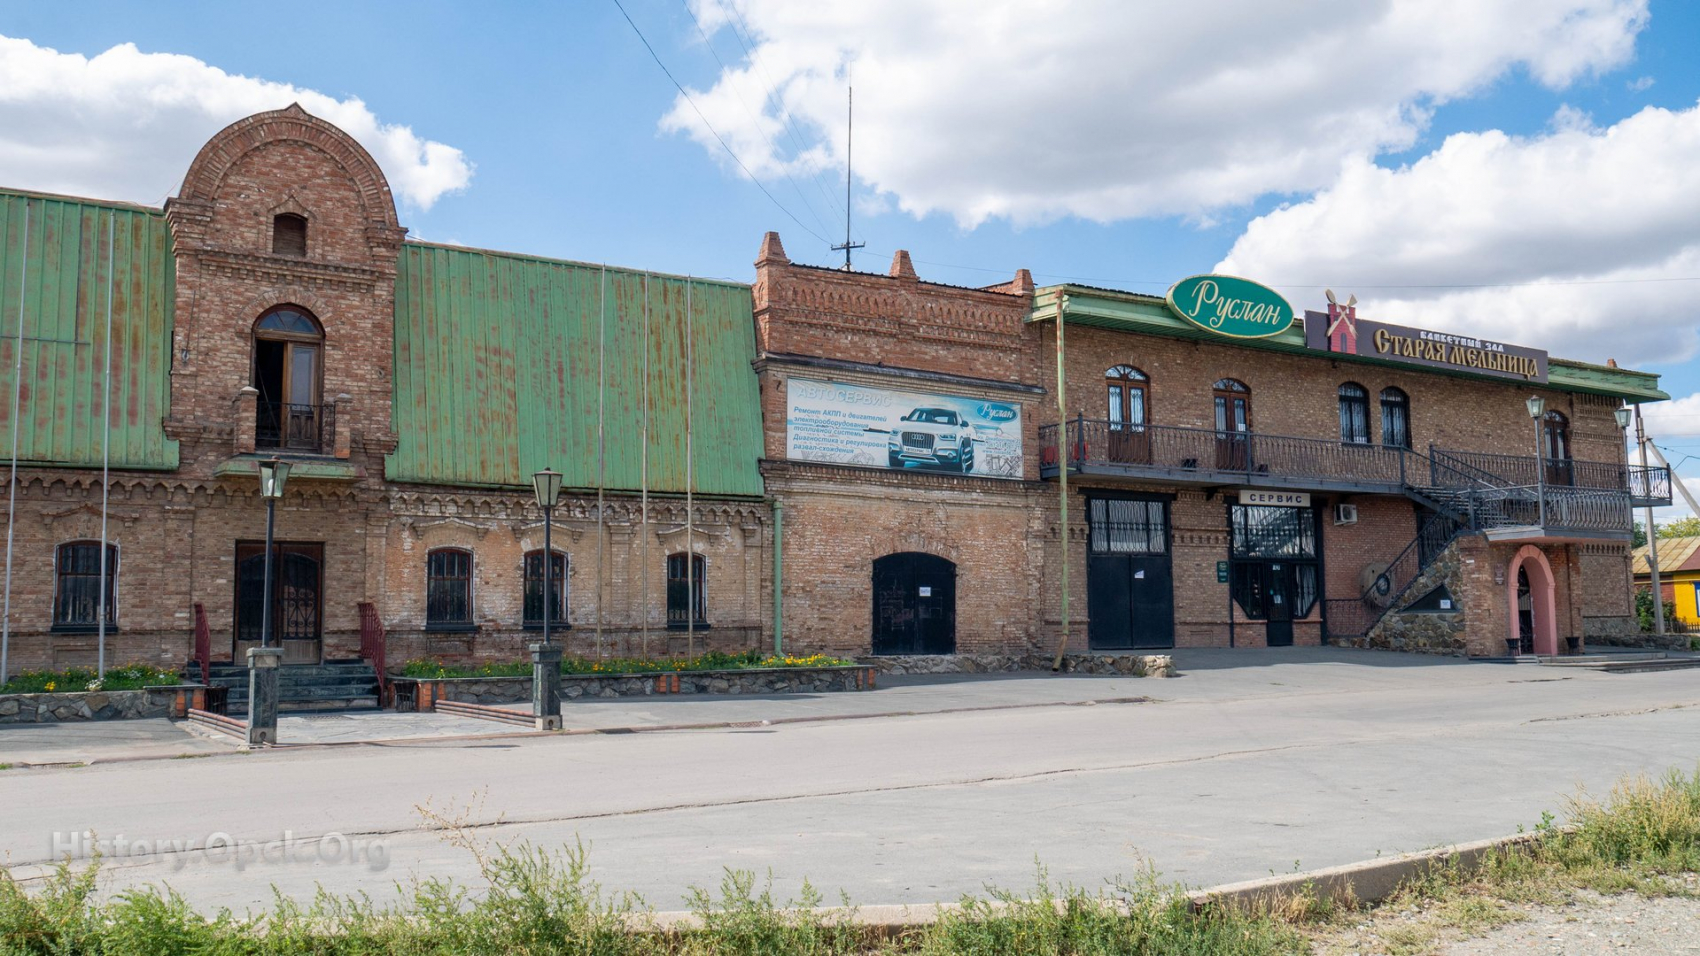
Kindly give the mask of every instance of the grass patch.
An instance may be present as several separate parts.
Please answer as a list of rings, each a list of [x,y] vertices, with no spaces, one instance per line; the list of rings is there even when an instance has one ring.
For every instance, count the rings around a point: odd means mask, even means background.
[[[769,668],[805,668],[852,665],[854,661],[818,654],[805,656],[771,655],[754,650],[736,654],[710,652],[691,658],[562,658],[561,671],[565,675],[666,673]],[[494,662],[476,666],[453,665],[437,660],[418,659],[406,662],[402,668],[402,676],[418,678],[530,677],[533,666],[530,661]]]
[[[107,668],[105,679],[99,678],[95,669],[71,668],[59,671],[24,671],[16,674],[0,688],[0,694],[134,690],[149,686],[182,683],[181,675],[176,671],[141,663],[130,663]]]
[[[714,954],[953,956],[957,954],[1229,956],[1296,956],[1303,953],[1377,952],[1410,956],[1431,952],[1448,940],[1483,934],[1526,918],[1526,907],[1572,902],[1586,889],[1694,896],[1684,878],[1700,867],[1700,777],[1673,772],[1658,780],[1624,780],[1602,801],[1580,794],[1569,803],[1564,827],[1545,817],[1531,841],[1488,854],[1473,866],[1444,861],[1375,906],[1325,899],[1308,890],[1248,907],[1216,903],[1195,906],[1180,887],[1160,885],[1153,874],[1093,891],[1053,885],[1041,869],[1034,891],[966,897],[934,923],[889,934],[855,923],[852,907],[821,910],[822,896],[805,882],[799,900],[776,899],[771,884],[747,872],[729,870],[717,889],[692,891],[688,901],[697,925],[686,929],[659,926],[654,911],[634,894],[609,894],[590,878],[583,845],[550,852],[529,845],[484,847],[469,840],[465,826],[427,811],[427,819],[449,828],[449,841],[473,854],[483,879],[475,888],[433,878],[398,885],[392,897],[318,895],[304,904],[279,896],[260,914],[200,913],[169,888],[146,887],[103,899],[94,894],[99,864],[61,865],[38,889],[27,893],[7,870],[0,870],[0,954],[191,953],[431,956],[438,954],[572,953],[647,956]]]

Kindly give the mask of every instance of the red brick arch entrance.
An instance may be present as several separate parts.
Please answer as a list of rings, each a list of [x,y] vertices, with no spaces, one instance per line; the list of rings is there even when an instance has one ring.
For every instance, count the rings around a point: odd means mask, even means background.
[[[1516,640],[1526,649],[1541,655],[1556,655],[1558,651],[1556,596],[1555,579],[1547,556],[1535,545],[1525,545],[1513,556],[1506,577],[1509,617],[1507,640]]]

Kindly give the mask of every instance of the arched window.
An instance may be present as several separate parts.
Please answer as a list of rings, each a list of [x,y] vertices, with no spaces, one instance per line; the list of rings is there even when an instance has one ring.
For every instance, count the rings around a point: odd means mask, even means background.
[[[703,626],[706,622],[706,601],[704,585],[705,562],[703,556],[680,553],[667,556],[667,623],[669,627]]]
[[[1567,485],[1572,484],[1573,472],[1571,457],[1571,444],[1568,419],[1562,412],[1552,410],[1545,413],[1542,424],[1542,455],[1545,460],[1546,482],[1553,484]]]
[[[1147,422],[1147,394],[1148,378],[1144,373],[1129,365],[1118,365],[1106,370],[1108,420],[1112,431],[1119,431],[1130,425],[1134,431]]]
[[[472,587],[473,553],[467,550],[456,548],[439,548],[427,553],[426,627],[451,628],[472,625]]]
[[[278,448],[311,453],[327,452],[335,438],[329,408],[320,404],[322,329],[310,312],[295,305],[282,305],[265,312],[254,325],[252,384],[258,392],[256,446],[263,448]]]
[[[1402,390],[1396,387],[1389,387],[1382,390],[1380,394],[1382,444],[1389,447],[1411,448],[1410,414],[1410,403],[1408,395]]]
[[[307,220],[302,216],[290,213],[275,215],[273,222],[272,249],[274,254],[305,258],[307,250]]]
[[[100,542],[95,539],[63,543],[55,551],[55,594],[53,610],[53,627],[64,629],[96,628],[99,624],[101,573]],[[118,547],[108,543],[105,573],[105,618],[108,626],[115,625],[116,583],[118,564]]]
[[[1340,440],[1345,443],[1368,444],[1370,440],[1368,392],[1363,386],[1353,382],[1346,382],[1338,387],[1338,405]]]
[[[542,549],[526,553],[524,560],[524,581],[523,624],[528,627],[542,625],[544,609],[545,579]],[[551,581],[552,591],[549,607],[549,618],[551,627],[567,627],[566,613],[567,605],[567,560],[564,552],[556,551],[552,555]]]

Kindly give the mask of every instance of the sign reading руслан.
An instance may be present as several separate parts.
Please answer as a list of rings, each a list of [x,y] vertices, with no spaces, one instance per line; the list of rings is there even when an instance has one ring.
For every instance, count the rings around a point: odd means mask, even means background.
[[[1431,367],[1544,384],[1548,377],[1548,354],[1544,351],[1480,338],[1357,319],[1355,306],[1331,304],[1328,313],[1306,311],[1304,329],[1308,348],[1374,357]]]
[[[1181,280],[1169,289],[1166,300],[1169,309],[1179,316],[1211,332],[1234,338],[1262,338],[1276,335],[1288,329],[1294,321],[1294,312],[1290,304],[1274,290],[1246,279],[1223,275],[1200,275]]]

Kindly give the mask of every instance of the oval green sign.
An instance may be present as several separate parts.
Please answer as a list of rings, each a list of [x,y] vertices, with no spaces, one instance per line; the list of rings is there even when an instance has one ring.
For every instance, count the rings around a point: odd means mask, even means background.
[[[1236,338],[1260,338],[1276,335],[1288,329],[1294,321],[1294,313],[1290,304],[1277,292],[1256,282],[1227,275],[1200,275],[1184,279],[1172,286],[1166,297],[1168,307],[1176,314],[1213,333]]]

